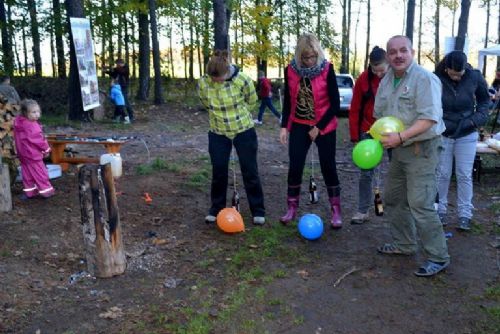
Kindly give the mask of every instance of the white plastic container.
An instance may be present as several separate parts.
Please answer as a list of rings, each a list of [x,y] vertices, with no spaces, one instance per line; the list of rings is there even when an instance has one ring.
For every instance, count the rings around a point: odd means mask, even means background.
[[[50,179],[52,179],[57,178],[62,176],[62,169],[60,165],[54,164],[47,164],[46,167],[48,172],[49,178]],[[20,165],[18,168],[18,174],[16,178],[16,182],[21,182],[22,180],[22,169]]]
[[[107,154],[104,154],[100,156],[100,164],[103,165],[107,163],[111,164],[112,173],[113,177],[120,177],[122,174],[122,159],[120,155],[120,153],[111,153]]]

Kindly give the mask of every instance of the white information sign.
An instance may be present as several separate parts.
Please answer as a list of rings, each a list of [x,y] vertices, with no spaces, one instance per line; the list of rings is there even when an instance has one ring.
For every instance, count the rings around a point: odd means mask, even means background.
[[[95,108],[99,106],[99,93],[93,42],[91,32],[89,19],[84,18],[70,18],[71,29],[74,43],[79,74],[79,78],[81,87],[81,93],[83,105],[83,109],[86,111]]]

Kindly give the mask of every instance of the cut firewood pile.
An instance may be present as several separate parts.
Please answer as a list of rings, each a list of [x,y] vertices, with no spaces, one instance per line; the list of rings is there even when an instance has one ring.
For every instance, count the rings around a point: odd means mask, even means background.
[[[17,174],[17,167],[19,164],[16,155],[14,140],[13,135],[13,127],[14,119],[19,113],[19,105],[7,103],[7,100],[4,96],[0,95],[0,151],[3,163],[7,163],[9,166],[11,180],[13,180]]]

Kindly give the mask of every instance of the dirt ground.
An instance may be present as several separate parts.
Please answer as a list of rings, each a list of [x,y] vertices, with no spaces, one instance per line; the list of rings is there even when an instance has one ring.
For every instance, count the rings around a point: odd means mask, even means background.
[[[268,221],[264,227],[253,227],[238,167],[236,172],[246,230],[243,234],[228,235],[202,222],[209,205],[210,168],[207,150],[207,114],[196,107],[170,105],[159,108],[149,106],[138,112],[138,121],[131,126],[115,125],[109,122],[83,125],[79,127],[48,127],[45,132],[137,136],[122,147],[124,174],[116,183],[128,267],[123,275],[108,279],[96,279],[86,274],[80,213],[77,174],[74,167],[53,182],[58,194],[47,200],[20,201],[21,185],[17,182],[13,188],[13,212],[0,214],[0,333],[360,333],[500,333],[500,295],[498,234],[499,218],[491,207],[500,200],[500,172],[490,168],[475,185],[474,229],[470,234],[455,231],[454,185],[451,191],[450,223],[445,230],[453,235],[447,240],[453,263],[444,273],[432,278],[418,278],[412,274],[424,259],[421,253],[413,257],[391,257],[377,254],[376,247],[390,239],[388,225],[383,217],[375,217],[365,225],[349,225],[349,219],[356,209],[357,187],[357,172],[350,158],[351,146],[346,137],[346,120],[342,118],[338,133],[337,161],[342,187],[342,205],[344,226],[339,232],[326,228],[320,240],[306,241],[300,237],[295,224],[284,228],[278,221],[285,208],[287,151],[278,141],[278,123],[270,114],[266,114],[265,124],[257,128],[259,139],[259,166],[265,194]],[[313,205],[307,203],[307,192],[304,186],[299,214],[316,213],[327,223],[330,215],[319,167],[315,164],[316,177],[320,186],[320,203]],[[96,156],[104,152],[89,152],[82,145],[75,151]],[[151,193],[153,202],[148,206],[143,199],[143,192]]]

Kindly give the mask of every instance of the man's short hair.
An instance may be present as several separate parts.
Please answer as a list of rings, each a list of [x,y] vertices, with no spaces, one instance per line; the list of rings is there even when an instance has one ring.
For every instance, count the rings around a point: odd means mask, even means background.
[[[407,42],[409,48],[412,49],[413,49],[413,44],[411,40],[407,36],[401,35],[394,35],[387,41],[386,48],[388,51],[389,47],[389,43],[393,40],[399,38],[405,39]]]
[[[123,59],[119,58],[115,61],[115,64],[122,65],[126,64],[125,63]]]

